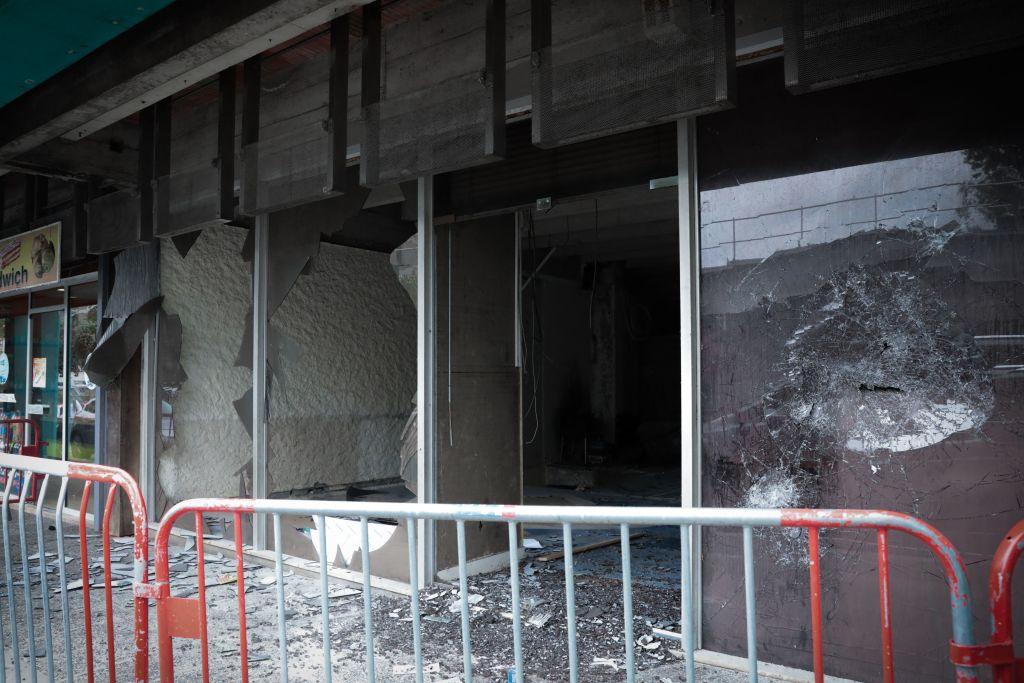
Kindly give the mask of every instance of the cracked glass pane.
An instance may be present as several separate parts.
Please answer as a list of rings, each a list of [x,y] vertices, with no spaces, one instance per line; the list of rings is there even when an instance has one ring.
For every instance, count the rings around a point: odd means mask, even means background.
[[[750,182],[701,192],[703,504],[709,506],[770,508],[791,507],[882,508],[913,514],[939,527],[971,562],[977,616],[983,617],[987,562],[1000,537],[1021,514],[1024,367],[1024,220],[1024,151],[1017,145],[961,149]],[[823,589],[828,673],[860,680],[876,679],[880,660],[876,560],[873,535],[834,531],[823,535]],[[897,662],[911,682],[952,678],[943,649],[950,636],[948,599],[940,567],[921,544],[901,536],[891,553],[896,611]],[[757,541],[758,609],[764,660],[811,669],[806,533],[799,530],[760,531]],[[741,540],[738,531],[707,530],[704,535],[704,647],[745,655]]]

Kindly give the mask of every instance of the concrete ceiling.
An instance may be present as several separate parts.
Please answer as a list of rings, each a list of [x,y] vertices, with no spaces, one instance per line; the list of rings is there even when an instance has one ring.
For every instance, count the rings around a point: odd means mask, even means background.
[[[171,4],[172,0],[51,0],[44,2],[33,0],[0,0],[0,103],[2,107],[162,8]]]

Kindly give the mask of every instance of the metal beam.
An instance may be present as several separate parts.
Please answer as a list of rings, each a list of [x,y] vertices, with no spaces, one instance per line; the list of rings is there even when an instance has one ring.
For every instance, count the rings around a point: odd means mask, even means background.
[[[679,235],[681,378],[681,506],[685,508],[700,508],[701,460],[700,365],[700,295],[699,196],[697,188],[696,123],[694,118],[681,119],[677,124]],[[696,626],[696,643],[700,647],[701,619],[700,527],[693,528],[691,540],[692,575],[694,622]]]
[[[360,161],[360,180],[362,185],[369,185],[370,181],[378,177],[380,171],[376,166],[376,154],[367,154],[365,150],[378,148],[380,91],[382,75],[382,25],[381,4],[378,0],[364,8],[363,14],[361,48],[362,59],[360,96],[364,122],[364,130]]]
[[[368,0],[236,0],[214,3],[207,0],[179,0],[96,50],[0,110],[0,164],[58,136],[78,140],[225,69],[365,4]]]
[[[266,498],[268,494],[268,467],[267,452],[268,440],[266,415],[267,377],[268,293],[267,289],[268,273],[270,216],[265,214],[255,218],[255,238],[252,280],[253,327],[252,406],[252,435],[253,443],[252,462],[253,484],[252,497],[256,499]],[[256,550],[265,550],[267,546],[266,515],[256,514],[253,520],[253,545]]]
[[[240,199],[240,211],[244,214],[257,205],[258,179],[258,149],[260,122],[260,87],[262,67],[262,56],[256,55],[243,63],[243,85],[241,147],[243,163]]]
[[[436,265],[433,190],[433,177],[418,179],[417,343],[417,503],[435,503],[437,494],[436,467],[436,351]],[[418,558],[420,580],[428,583],[433,581],[436,574],[436,536],[434,523],[422,521],[419,536],[421,540]]]

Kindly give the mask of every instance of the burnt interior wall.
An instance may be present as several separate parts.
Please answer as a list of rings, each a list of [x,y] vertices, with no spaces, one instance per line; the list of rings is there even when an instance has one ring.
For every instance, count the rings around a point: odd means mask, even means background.
[[[1021,516],[1024,368],[1021,250],[1024,167],[1019,130],[1009,126],[1013,108],[994,105],[996,73],[1020,64],[1019,53],[1006,54],[797,98],[783,91],[780,63],[768,63],[741,70],[739,109],[699,120],[701,207],[701,359],[703,504],[713,506],[882,508],[913,514],[937,526],[962,551],[975,592],[975,628],[981,638],[989,631],[984,595],[990,558],[1003,533]],[[823,535],[823,590],[828,673],[863,681],[879,678],[877,574],[873,535],[843,532]],[[900,680],[928,681],[952,678],[946,647],[951,633],[947,589],[937,562],[919,543],[902,537],[891,550],[896,664]],[[806,534],[771,531],[757,536],[759,656],[765,660],[810,669]],[[740,534],[710,529],[703,536],[703,647],[739,655],[745,652]]]
[[[674,465],[678,463],[680,398],[678,388],[680,367],[679,344],[678,266],[671,264],[629,264],[622,260],[585,265],[576,261],[571,265],[547,265],[554,274],[537,276],[523,291],[524,343],[526,350],[524,370],[524,458],[530,484],[543,483],[543,465]]]

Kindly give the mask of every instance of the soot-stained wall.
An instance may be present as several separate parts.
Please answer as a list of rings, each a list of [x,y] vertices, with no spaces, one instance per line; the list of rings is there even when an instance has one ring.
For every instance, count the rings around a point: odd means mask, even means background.
[[[323,484],[337,484],[398,476],[400,435],[415,391],[415,309],[390,268],[387,255],[322,243],[310,266],[299,277],[271,318],[268,465],[271,492]],[[247,327],[251,298],[251,269],[241,256],[246,230],[225,226],[205,229],[185,258],[169,245],[161,251],[161,275],[166,310],[181,316],[183,331],[181,361],[188,377],[173,402],[173,439],[163,441],[165,449],[159,456],[159,483],[170,501],[197,496],[237,496],[245,467],[251,463],[251,438],[233,403],[251,388],[251,370],[236,364]]]

